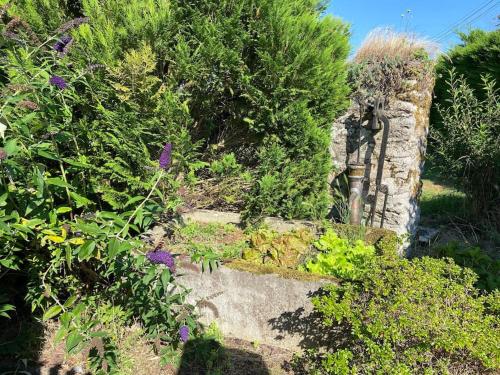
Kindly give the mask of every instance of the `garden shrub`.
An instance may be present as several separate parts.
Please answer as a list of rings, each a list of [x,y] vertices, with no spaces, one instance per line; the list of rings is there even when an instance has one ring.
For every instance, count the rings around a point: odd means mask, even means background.
[[[431,114],[431,135],[428,153],[432,168],[444,175],[457,185],[459,189],[467,194],[466,209],[472,219],[496,223],[500,221],[499,214],[495,208],[498,204],[500,168],[498,114],[498,90],[500,82],[500,70],[498,63],[500,56],[500,30],[488,31],[474,29],[466,33],[459,33],[462,42],[439,58],[436,67],[436,79],[435,92]]]
[[[500,288],[500,260],[492,258],[485,250],[478,246],[468,246],[455,241],[442,245],[437,246],[432,249],[432,255],[438,257],[445,257],[452,258],[458,265],[472,269],[478,276],[476,287],[480,289],[492,291]]]
[[[478,29],[474,29],[466,33],[458,33],[462,42],[453,47],[442,56],[440,56],[436,65],[436,79],[434,103],[442,105],[446,105],[447,101],[451,96],[449,92],[448,79],[450,69],[455,69],[457,75],[464,76],[468,84],[476,93],[480,99],[485,99],[482,77],[488,75],[496,80],[497,89],[499,84],[500,70],[498,63],[500,59],[500,30],[488,31]],[[434,119],[439,122],[439,117]]]
[[[81,67],[102,65],[99,75],[89,83],[93,87],[91,103],[99,102],[97,113],[84,112],[85,120],[93,129],[114,135],[104,139],[119,150],[134,150],[133,170],[143,171],[145,166],[141,162],[144,148],[154,155],[159,145],[159,138],[169,138],[173,144],[178,164],[188,172],[197,169],[196,177],[203,177],[202,166],[196,162],[220,158],[222,154],[233,152],[238,162],[253,170],[253,188],[249,190],[245,205],[248,217],[268,214],[289,217],[320,217],[326,214],[328,203],[328,177],[331,162],[328,152],[331,122],[347,106],[346,61],[348,53],[348,26],[338,19],[321,15],[325,8],[320,0],[253,0],[223,1],[201,0],[191,1],[167,0],[97,1],[81,0],[80,13],[90,18],[89,22],[71,33],[77,43],[70,52]],[[48,34],[74,15],[63,2],[56,0],[20,0],[9,10],[31,22],[36,32]],[[106,181],[128,171],[128,162],[132,155],[123,154],[120,166]],[[109,192],[110,198],[122,202],[118,189]],[[269,164],[265,158],[277,152],[281,155],[275,155],[278,164]],[[271,179],[278,186],[273,190],[267,185]],[[148,138],[141,134],[143,128],[147,131]]]
[[[64,340],[68,352],[81,351],[85,345],[89,350],[97,373],[112,371],[116,350],[112,334],[107,323],[115,318],[125,324],[140,323],[149,340],[158,342],[159,352],[180,346],[179,329],[186,325],[194,333],[195,326],[190,306],[184,304],[186,292],[174,281],[174,261],[169,253],[160,250],[146,254],[148,248],[133,236],[147,229],[171,199],[164,193],[174,185],[172,175],[165,171],[174,172],[176,163],[172,163],[171,144],[165,146],[160,159],[150,156],[150,150],[160,151],[160,145],[169,140],[140,126],[130,130],[122,126],[127,117],[117,118],[119,112],[110,113],[95,90],[106,90],[106,84],[94,85],[97,73],[90,69],[83,69],[66,54],[66,50],[76,46],[76,41],[63,37],[59,31],[42,41],[26,22],[4,15],[0,27],[3,36],[1,48],[5,54],[0,61],[0,91],[4,100],[1,107],[0,170],[0,270],[2,303],[0,311],[14,317],[12,302],[4,302],[4,295],[28,302],[31,311],[42,320],[58,318],[61,324],[57,337]],[[138,53],[132,52],[124,60],[135,61],[138,55],[151,56],[148,47],[141,48]],[[79,19],[63,27],[70,33],[88,20]],[[139,165],[150,167],[140,171]]]
[[[388,260],[378,256],[369,270],[358,281],[346,281],[338,285],[328,286],[326,294],[312,298],[315,309],[322,317],[322,325],[325,331],[338,332],[339,339],[331,342],[332,347],[326,352],[313,351],[302,357],[302,368],[307,368],[307,373],[316,374],[439,374],[492,373],[500,368],[500,354],[498,350],[500,342],[498,291],[483,295],[474,287],[477,277],[471,270],[462,268],[449,259],[441,260],[426,257],[413,259],[396,259]]]
[[[431,128],[431,136],[433,141],[432,156],[432,162],[433,166],[441,169],[448,176],[456,179],[467,196],[468,208],[472,217],[498,224],[500,223],[499,199],[500,173],[500,124],[498,120],[500,113],[500,106],[498,102],[498,91],[495,87],[497,82],[493,79],[484,76],[483,87],[483,94],[486,99],[480,99],[478,95],[467,82],[465,77],[457,74],[455,70],[450,70],[447,82],[450,99],[444,103],[437,103],[436,108],[440,118],[440,125]]]

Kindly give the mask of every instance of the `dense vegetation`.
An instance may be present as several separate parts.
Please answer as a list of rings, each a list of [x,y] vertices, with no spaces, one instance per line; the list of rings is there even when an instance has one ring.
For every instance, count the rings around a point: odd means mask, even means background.
[[[288,218],[324,218],[329,202],[327,179],[331,169],[329,149],[331,121],[348,105],[349,89],[347,83],[348,26],[336,18],[321,15],[326,5],[320,0],[129,0],[21,0],[0,2],[0,318],[5,319],[58,320],[56,337],[70,354],[87,350],[94,373],[121,373],[119,342],[124,329],[134,325],[163,364],[177,360],[183,347],[187,356],[198,353],[197,347],[183,346],[190,339],[199,340],[201,331],[192,306],[186,304],[187,291],[176,281],[177,259],[162,243],[149,243],[140,236],[163,216],[170,219],[183,204],[199,204],[200,195],[212,200],[201,205],[243,210],[247,222],[268,214]],[[343,229],[328,225],[317,241],[310,230],[280,233],[264,228],[250,229],[185,226],[171,231],[168,246],[173,251],[182,237],[194,261],[201,262],[206,273],[219,266],[222,259],[242,257],[258,265],[290,268],[338,278],[341,282],[313,300],[324,332],[340,330],[344,336],[327,352],[310,353],[316,363],[301,362],[311,373],[437,373],[498,369],[498,264],[476,248],[442,247],[442,256],[463,255],[457,263],[440,259],[401,260],[395,255],[399,239],[394,235],[380,236],[367,244],[358,227],[353,235],[338,235]],[[442,60],[438,70],[452,63],[458,72],[449,77],[448,102],[438,95],[439,126],[434,129],[436,163],[463,180],[465,190],[475,203],[474,210],[497,218],[500,154],[497,95],[498,71],[494,57],[498,50],[498,33],[473,33],[463,37],[466,45],[453,52],[451,60]],[[377,95],[398,96],[410,79],[433,80],[425,45],[394,36],[390,44],[376,39],[358,54],[350,72],[356,99],[372,99]],[[480,60],[479,70],[494,75],[478,86],[478,75],[465,67]],[[24,345],[22,334],[12,340]],[[210,362],[215,349],[206,348]],[[485,87],[483,95],[477,95],[478,87]]]
[[[500,70],[498,63],[500,56],[500,30],[495,30],[490,32],[478,29],[474,29],[466,33],[458,33],[461,40],[459,44],[450,49],[447,53],[440,57],[436,67],[436,82],[435,91],[437,102],[444,103],[446,98],[450,97],[448,92],[449,88],[447,84],[449,69],[454,68],[457,74],[464,76],[472,89],[483,99],[483,76],[489,76],[496,80],[497,88],[499,84]]]
[[[314,374],[447,374],[484,373],[500,367],[500,359],[498,350],[499,336],[499,291],[483,295],[474,286],[477,277],[471,270],[459,267],[450,260],[419,258],[411,260],[377,257],[362,278],[356,281],[344,281],[340,286],[331,286],[326,295],[313,298],[313,304],[322,317],[322,331],[331,334],[331,349],[323,354],[313,350],[297,361],[297,365],[307,373]]]
[[[24,314],[24,300],[36,316],[61,321],[57,339],[65,339],[68,353],[89,349],[96,371],[112,371],[116,364],[116,336],[110,324],[125,326],[137,323],[163,360],[170,360],[176,348],[198,329],[184,300],[185,291],[175,283],[175,258],[160,246],[152,247],[136,239],[163,213],[169,213],[182,202],[182,191],[205,177],[234,178],[232,185],[251,184],[244,202],[248,218],[270,213],[291,217],[321,217],[327,209],[327,178],[330,168],[328,149],[330,122],[346,106],[345,61],[348,51],[348,27],[339,20],[319,15],[323,8],[318,1],[301,0],[285,2],[275,0],[243,1],[94,1],[22,0],[12,3],[1,0],[0,121],[0,271],[1,285],[0,314],[6,318]]]
[[[500,80],[498,61],[500,57],[500,30],[489,32],[474,30],[467,34],[461,34],[462,43],[451,50],[447,55],[440,58],[437,67],[437,76],[431,130],[430,160],[433,167],[455,181],[468,196],[466,208],[473,219],[495,226],[500,224],[499,200],[500,194],[500,127],[498,119],[500,114],[500,105],[498,101],[498,87]]]
[[[149,1],[118,2],[83,1],[77,12],[89,17],[89,22],[72,32],[75,43],[67,53],[75,67],[100,66],[99,72],[92,74],[89,83],[94,96],[83,103],[102,103],[91,110],[78,109],[78,119],[103,132],[113,130],[117,149],[128,152],[118,160],[120,172],[107,177],[111,186],[101,187],[116,207],[128,200],[122,185],[115,186],[119,177],[137,177],[148,173],[144,168],[150,152],[158,152],[158,135],[173,142],[177,162],[186,182],[207,174],[204,162],[218,159],[226,153],[233,151],[239,162],[254,171],[253,182],[245,206],[249,216],[269,214],[291,217],[321,217],[327,210],[327,180],[330,164],[328,153],[329,128],[333,118],[346,106],[345,62],[348,51],[348,30],[346,25],[331,17],[319,17],[322,7],[319,1],[301,0],[283,2],[274,0],[244,1]],[[48,36],[75,13],[57,1],[35,1],[19,1],[11,9],[11,14],[19,14],[31,24],[37,34]]]

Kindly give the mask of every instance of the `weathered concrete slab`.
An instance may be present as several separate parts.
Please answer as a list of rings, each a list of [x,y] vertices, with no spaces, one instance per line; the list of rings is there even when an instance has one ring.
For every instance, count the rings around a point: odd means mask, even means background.
[[[241,213],[214,211],[216,210],[194,209],[180,215],[183,222],[187,223],[190,222],[195,222],[205,224],[227,224],[242,225]],[[293,230],[308,229],[312,231],[316,231],[316,226],[314,222],[302,220],[286,220],[276,217],[265,217],[262,222],[267,227],[280,233],[288,232]]]
[[[259,274],[239,269],[232,264],[228,266],[224,265],[211,273],[202,273],[199,266],[192,264],[185,258],[180,264],[178,283],[192,290],[188,297],[188,302],[197,305],[201,313],[200,322],[207,325],[214,321],[225,335],[249,341],[270,345],[290,350],[299,351],[309,346],[310,338],[307,333],[312,329],[306,325],[308,317],[314,316],[310,296],[317,292],[326,284],[334,282],[331,278],[322,278],[308,274],[302,274],[304,279],[300,280],[290,275],[299,271],[284,271],[280,274]],[[311,342],[310,346],[318,345]]]
[[[240,225],[242,221],[239,213],[217,211],[213,210],[199,209],[195,209],[187,212],[182,213],[181,217],[184,222],[195,222],[205,224],[229,224]]]

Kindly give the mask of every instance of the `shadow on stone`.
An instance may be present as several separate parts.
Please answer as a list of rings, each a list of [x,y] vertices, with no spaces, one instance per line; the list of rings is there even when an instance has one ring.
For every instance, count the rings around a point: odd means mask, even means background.
[[[278,317],[269,321],[271,328],[279,333],[276,339],[284,339],[288,335],[297,335],[301,337],[299,347],[304,350],[311,349],[334,349],[345,346],[346,342],[349,337],[349,330],[344,326],[338,326],[324,327],[322,315],[314,311],[307,313],[304,308],[300,308],[294,311],[285,312]],[[321,289],[313,293],[308,294],[309,298],[326,294],[324,290]]]
[[[239,349],[225,348],[216,340],[199,338],[187,342],[184,348],[178,375],[210,375],[220,374],[229,375],[270,375],[268,368],[260,355]]]

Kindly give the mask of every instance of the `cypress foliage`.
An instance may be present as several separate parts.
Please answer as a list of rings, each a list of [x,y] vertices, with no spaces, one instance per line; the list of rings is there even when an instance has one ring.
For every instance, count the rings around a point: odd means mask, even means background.
[[[437,101],[443,105],[449,96],[447,93],[447,81],[449,76],[449,72],[453,67],[457,74],[464,76],[471,88],[476,91],[479,96],[484,99],[483,81],[481,77],[487,75],[496,80],[498,89],[500,82],[500,67],[498,63],[500,60],[500,29],[489,32],[482,30],[476,29],[467,33],[460,33],[461,43],[441,57],[436,67],[437,75],[435,92]]]
[[[246,201],[246,216],[271,215],[301,218],[322,217],[328,207],[327,178],[331,167],[329,154],[330,124],[347,105],[346,63],[349,33],[348,26],[337,18],[322,15],[324,4],[319,0],[128,0],[83,0],[76,6],[70,1],[48,0],[19,0],[13,10],[29,22],[38,33],[49,35],[78,11],[90,18],[88,23],[71,32],[76,46],[69,52],[79,61],[81,70],[90,64],[103,64],[104,71],[94,75],[84,108],[77,111],[80,120],[88,122],[90,131],[103,131],[102,151],[115,158],[119,155],[120,172],[108,173],[107,180],[120,180],[112,196],[116,198],[128,178],[135,175],[138,186],[143,177],[145,160],[152,160],[166,139],[173,143],[178,166],[186,171],[195,169],[197,160],[209,161],[215,149],[217,155],[234,151],[238,161],[253,170],[254,185]],[[104,134],[113,133],[113,140]]]

